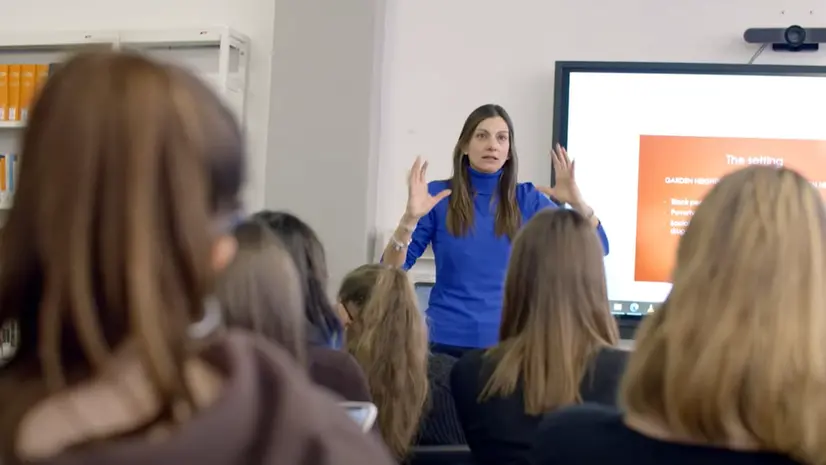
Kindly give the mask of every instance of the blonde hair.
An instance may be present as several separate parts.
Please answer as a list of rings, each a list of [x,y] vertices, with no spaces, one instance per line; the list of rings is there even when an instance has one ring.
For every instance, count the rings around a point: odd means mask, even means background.
[[[399,269],[377,264],[360,266],[346,276],[339,292],[339,301],[347,307],[352,317],[352,323],[347,329],[348,350],[359,363],[366,375],[373,399],[378,408],[378,423],[383,439],[398,459],[403,459],[417,431],[428,393],[428,380],[427,369],[428,347],[427,330],[423,314],[418,308],[415,292],[405,272]]]
[[[630,415],[660,425],[672,435],[698,442],[726,446],[745,443],[764,450],[785,454],[809,464],[826,461],[826,333],[826,254],[824,247],[826,216],[820,195],[805,178],[792,170],[751,166],[722,178],[699,206],[680,243],[673,278],[673,288],[663,306],[643,323],[622,384],[621,403]]]
[[[512,395],[521,381],[524,387],[524,407],[527,414],[538,415],[562,406],[580,402],[580,385],[593,358],[602,348],[615,345],[618,340],[618,328],[609,308],[603,262],[603,250],[593,227],[587,219],[575,211],[563,209],[547,210],[536,214],[518,234],[514,242],[505,282],[502,318],[499,344],[487,352],[486,356],[495,362],[495,368],[480,395],[481,401],[497,396]]]

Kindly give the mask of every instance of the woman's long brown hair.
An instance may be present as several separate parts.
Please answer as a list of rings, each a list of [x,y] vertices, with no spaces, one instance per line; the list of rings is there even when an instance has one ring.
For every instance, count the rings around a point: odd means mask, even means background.
[[[281,242],[264,223],[255,220],[243,222],[235,228],[234,235],[238,243],[238,250],[232,262],[221,274],[217,287],[216,295],[224,311],[226,324],[231,327],[240,327],[251,331],[281,346],[303,365],[306,361],[306,351],[304,305],[301,281],[296,267],[290,255]]]
[[[20,330],[20,344],[10,362],[0,370],[0,462],[15,462],[14,446],[22,416],[42,399],[92,377],[107,366],[114,352],[128,340],[135,341],[140,357],[169,422],[181,405],[193,406],[192,395],[182,376],[182,363],[188,355],[187,326],[203,315],[204,299],[213,289],[212,248],[222,225],[221,219],[236,207],[244,170],[242,137],[234,119],[207,87],[188,73],[135,55],[93,51],[71,59],[51,77],[37,100],[23,138],[18,189],[0,241],[0,322],[17,322]]]
[[[580,402],[580,385],[595,355],[603,348],[616,345],[618,341],[618,328],[609,308],[603,260],[603,250],[590,222],[576,211],[563,209],[545,209],[530,220],[515,239],[505,282],[502,320],[500,328],[500,343],[486,353],[496,366],[480,396],[480,400],[511,395],[522,381],[524,390],[525,412],[530,415],[539,415],[559,407]]]
[[[360,266],[345,277],[339,293],[339,301],[347,307],[353,320],[347,331],[348,350],[357,360],[366,374],[373,398],[378,408],[378,424],[385,442],[400,460],[405,456],[416,433],[428,393],[427,361],[428,353],[427,330],[423,314],[418,308],[416,295],[406,273],[399,269],[377,264]]]
[[[450,180],[451,193],[449,200],[446,222],[448,230],[453,236],[460,237],[469,233],[474,223],[474,194],[469,175],[469,162],[465,152],[478,125],[483,121],[490,118],[500,117],[507,123],[510,140],[510,146],[508,158],[504,165],[498,184],[498,195],[494,200],[497,204],[495,219],[495,234],[513,239],[521,226],[522,216],[516,200],[516,190],[518,161],[512,120],[506,111],[500,105],[488,104],[475,109],[466,119],[453,152],[453,174]]]

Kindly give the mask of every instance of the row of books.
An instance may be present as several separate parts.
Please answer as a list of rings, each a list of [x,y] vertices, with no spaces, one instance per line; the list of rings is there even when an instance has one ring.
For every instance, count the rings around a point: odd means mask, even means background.
[[[49,76],[54,68],[55,64],[0,64],[0,121],[25,121],[37,93]]]

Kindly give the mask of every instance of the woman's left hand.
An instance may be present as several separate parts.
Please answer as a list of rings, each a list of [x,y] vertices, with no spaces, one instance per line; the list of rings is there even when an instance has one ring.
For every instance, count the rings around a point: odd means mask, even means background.
[[[575,180],[575,163],[571,161],[565,149],[558,143],[550,153],[556,181],[554,187],[542,186],[538,186],[537,189],[561,203],[570,205],[575,207],[584,203],[580,192]]]

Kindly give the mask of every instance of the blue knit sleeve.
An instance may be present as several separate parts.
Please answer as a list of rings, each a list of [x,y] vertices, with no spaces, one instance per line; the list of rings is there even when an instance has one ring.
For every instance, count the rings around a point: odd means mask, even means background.
[[[430,212],[419,220],[411,238],[411,242],[408,247],[405,262],[402,268],[407,271],[414,266],[417,260],[424,252],[431,243],[435,229],[435,213],[433,209]]]

